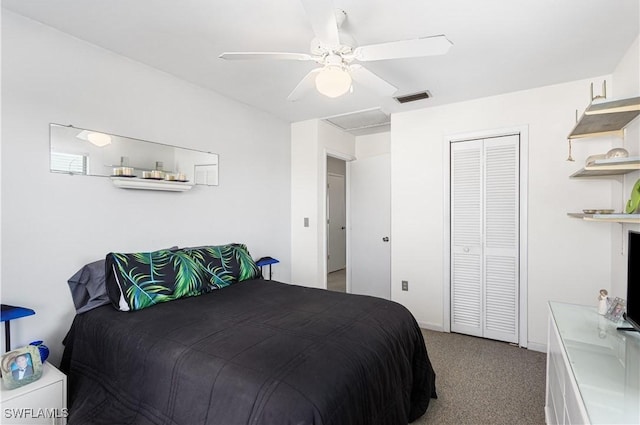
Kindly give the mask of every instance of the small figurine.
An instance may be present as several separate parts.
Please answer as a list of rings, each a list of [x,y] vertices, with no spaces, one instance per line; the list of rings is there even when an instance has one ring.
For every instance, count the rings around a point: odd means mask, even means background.
[[[608,291],[605,289],[601,289],[600,294],[598,298],[599,302],[598,307],[598,313],[602,315],[606,315],[608,308]]]

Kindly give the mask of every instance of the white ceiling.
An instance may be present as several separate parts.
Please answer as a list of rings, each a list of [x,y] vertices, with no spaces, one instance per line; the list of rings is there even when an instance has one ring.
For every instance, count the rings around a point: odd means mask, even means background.
[[[319,118],[379,107],[389,113],[471,99],[607,74],[611,73],[640,31],[640,0],[333,0],[334,6],[344,10],[348,16],[342,28],[363,45],[443,34],[454,44],[447,55],[366,63],[366,67],[399,88],[397,96],[428,89],[433,98],[401,106],[394,99],[378,97],[361,87],[354,86],[354,93],[330,100],[314,91],[295,103],[285,99],[297,84],[316,64],[312,62],[280,61],[227,61],[217,58],[223,51],[275,51],[308,53],[313,34],[300,0],[2,0],[3,8],[28,17],[92,43],[293,122],[313,118]]]

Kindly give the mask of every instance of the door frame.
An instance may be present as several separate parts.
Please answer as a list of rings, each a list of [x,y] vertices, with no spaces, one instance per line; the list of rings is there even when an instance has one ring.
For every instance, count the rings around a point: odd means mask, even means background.
[[[330,149],[323,148],[323,160],[321,166],[322,183],[321,192],[322,206],[320,209],[320,221],[323,225],[319,226],[320,238],[322,245],[322,280],[322,288],[327,289],[328,262],[327,257],[328,252],[327,239],[327,187],[328,181],[327,158],[331,157],[348,162],[355,160],[355,156]],[[345,166],[345,189],[346,231],[346,292],[350,294],[351,286],[350,272],[351,268],[350,259],[350,191],[349,187],[350,179],[350,174],[349,167]]]
[[[443,212],[443,287],[443,330],[451,333],[451,246],[450,242],[451,232],[450,184],[451,184],[450,144],[469,140],[490,138],[518,134],[520,138],[519,181],[519,287],[519,347],[527,348],[528,342],[528,312],[527,308],[528,268],[528,166],[528,145],[529,137],[527,125],[517,126],[461,133],[450,134],[443,136],[443,179],[444,185]]]

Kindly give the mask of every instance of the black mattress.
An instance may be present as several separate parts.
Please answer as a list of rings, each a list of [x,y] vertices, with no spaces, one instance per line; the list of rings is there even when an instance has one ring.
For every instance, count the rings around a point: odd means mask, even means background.
[[[65,341],[65,350],[61,367],[69,376],[69,424],[221,424],[225,425],[244,424],[405,424],[416,419],[426,411],[431,398],[436,398],[435,377],[420,330],[410,312],[399,304],[378,298],[339,293],[263,280],[249,280],[204,295],[168,302],[135,312],[121,312],[107,305],[76,316]]]

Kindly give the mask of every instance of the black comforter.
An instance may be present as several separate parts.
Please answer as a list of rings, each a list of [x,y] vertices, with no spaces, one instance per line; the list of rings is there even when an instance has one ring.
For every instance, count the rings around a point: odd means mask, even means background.
[[[135,312],[121,312],[108,305],[77,315],[66,339],[62,367],[69,377],[70,424],[278,424],[405,424],[423,415],[435,394],[435,376],[428,358],[422,335],[412,315],[402,305],[377,298],[345,294],[261,280],[250,280],[201,296],[173,301]]]

